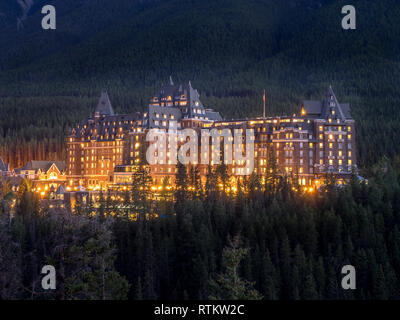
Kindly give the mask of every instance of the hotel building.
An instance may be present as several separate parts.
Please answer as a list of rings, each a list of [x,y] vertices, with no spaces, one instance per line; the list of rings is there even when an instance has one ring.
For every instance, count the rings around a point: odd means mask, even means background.
[[[246,129],[252,129],[254,133],[254,173],[264,177],[268,169],[269,157],[273,157],[281,174],[295,177],[301,185],[312,186],[322,184],[327,174],[333,174],[340,184],[348,179],[356,163],[354,121],[350,114],[350,107],[348,103],[339,103],[330,86],[321,101],[304,101],[299,116],[284,117],[286,116],[232,120],[223,120],[219,113],[204,107],[200,100],[198,91],[192,88],[191,83],[175,85],[171,79],[151,100],[146,112],[120,115],[115,114],[107,94],[103,92],[93,115],[73,128],[67,142],[67,186],[72,189],[82,186],[91,190],[117,188],[130,185],[137,166],[145,164],[145,155],[148,145],[146,134],[151,128],[167,132],[173,121],[177,129],[194,128],[199,135],[201,129],[233,130],[241,130],[245,136]],[[172,183],[177,169],[168,152],[165,163],[146,165],[151,175],[155,186],[160,185],[165,177],[170,176]],[[244,171],[244,164],[233,161],[228,167],[228,171],[234,178],[239,173],[251,174]],[[196,160],[202,180],[204,181],[208,166]],[[178,139],[178,146],[186,142]],[[210,158],[213,150],[210,144],[209,154]],[[199,158],[201,154],[199,145]],[[223,154],[223,148],[219,151]]]

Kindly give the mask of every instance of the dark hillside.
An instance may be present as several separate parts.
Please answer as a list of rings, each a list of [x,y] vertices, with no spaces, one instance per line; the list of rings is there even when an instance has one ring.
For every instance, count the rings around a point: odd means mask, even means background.
[[[258,116],[261,110],[261,91],[267,89],[267,114],[284,114],[298,112],[302,99],[320,98],[328,85],[332,84],[339,99],[352,103],[353,116],[357,121],[358,152],[361,165],[373,164],[384,154],[394,158],[400,149],[397,137],[400,131],[398,106],[400,99],[398,90],[400,25],[397,21],[400,11],[400,3],[390,0],[357,2],[357,30],[344,31],[341,27],[343,1],[316,1],[228,0],[204,1],[197,0],[131,1],[65,1],[49,1],[57,7],[57,31],[43,31],[40,27],[40,0],[36,3],[22,30],[16,31],[16,25],[9,22],[0,29],[0,67],[0,125],[1,153],[14,167],[33,157],[62,157],[62,140],[69,126],[89,114],[101,90],[106,87],[117,112],[129,112],[143,109],[160,84],[171,74],[176,81],[191,80],[200,93],[205,104],[218,110],[227,118]],[[50,141],[51,148],[47,146],[38,154],[26,154],[24,145],[37,150],[41,141]]]

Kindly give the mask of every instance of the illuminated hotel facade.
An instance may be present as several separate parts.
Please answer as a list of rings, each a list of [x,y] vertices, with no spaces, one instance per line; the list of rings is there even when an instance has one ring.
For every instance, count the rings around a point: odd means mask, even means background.
[[[323,182],[327,174],[332,174],[340,184],[348,179],[356,164],[354,121],[350,114],[350,106],[346,103],[339,103],[331,87],[329,88],[321,101],[304,101],[300,116],[284,117],[274,117],[232,120],[223,120],[219,113],[204,107],[200,100],[197,90],[192,88],[191,83],[176,86],[170,78],[169,84],[162,87],[158,94],[152,98],[146,112],[120,115],[115,114],[106,93],[102,93],[98,104],[92,116],[73,128],[67,142],[67,188],[74,190],[81,186],[90,190],[105,190],[130,185],[137,166],[142,164],[148,146],[146,135],[151,128],[167,132],[172,121],[179,129],[193,128],[200,135],[200,129],[230,129],[233,135],[234,130],[240,130],[245,138],[246,128],[254,131],[254,172],[262,177],[267,174],[270,157],[275,161],[281,175],[293,177],[303,186],[315,186]],[[146,165],[153,180],[153,186],[159,186],[167,175],[173,183],[176,172],[176,166],[167,153],[165,163]],[[243,163],[233,161],[228,167],[228,173],[235,177],[239,177],[238,173],[251,174],[251,172],[243,172]],[[208,165],[195,161],[203,182],[208,170]],[[210,144],[209,155],[214,151]],[[178,145],[185,143],[179,139]],[[199,158],[201,153],[199,145]]]

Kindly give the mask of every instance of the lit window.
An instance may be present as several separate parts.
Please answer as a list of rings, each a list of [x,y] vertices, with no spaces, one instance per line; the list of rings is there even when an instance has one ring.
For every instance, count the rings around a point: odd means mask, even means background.
[[[333,165],[333,160],[331,159],[329,159],[329,165]]]
[[[348,161],[348,165],[352,165],[352,160],[350,158]]]

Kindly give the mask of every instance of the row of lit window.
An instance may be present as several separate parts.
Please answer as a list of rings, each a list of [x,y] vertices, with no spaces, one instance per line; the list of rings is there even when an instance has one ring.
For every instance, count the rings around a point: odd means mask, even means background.
[[[332,131],[332,129],[337,129],[337,131],[342,131],[342,126],[335,127],[333,126],[328,126],[330,127],[325,127],[329,130],[327,131]],[[319,126],[319,131],[322,131],[320,132],[324,131],[324,126]],[[350,132],[351,132],[351,126],[347,126],[347,131]]]

